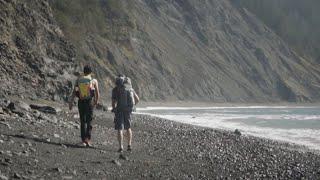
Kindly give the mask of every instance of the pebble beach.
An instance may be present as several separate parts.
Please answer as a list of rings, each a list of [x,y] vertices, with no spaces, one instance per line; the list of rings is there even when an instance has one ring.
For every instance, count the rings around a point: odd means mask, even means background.
[[[124,179],[320,179],[320,154],[301,146],[243,135],[234,132],[188,125],[146,115],[133,115],[132,126],[134,138],[132,152],[125,151],[121,153],[117,153],[118,145],[116,138],[116,132],[113,128],[113,113],[102,111],[95,111],[93,135],[93,148],[79,147],[80,137],[79,123],[75,111],[71,113],[62,108],[59,112],[53,114],[32,110],[20,110],[19,114],[5,110],[0,113],[0,179]]]

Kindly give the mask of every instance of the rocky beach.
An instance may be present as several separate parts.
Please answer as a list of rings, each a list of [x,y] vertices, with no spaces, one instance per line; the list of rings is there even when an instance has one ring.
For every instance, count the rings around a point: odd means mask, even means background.
[[[320,179],[320,153],[302,146],[253,137],[232,127],[231,131],[188,125],[146,115],[133,114],[133,152],[118,153],[117,133],[114,129],[113,114],[100,104],[95,111],[93,123],[93,147],[88,148],[80,145],[80,126],[77,108],[69,111],[66,104],[76,80],[81,74],[85,65],[91,65],[94,77],[99,82],[100,102],[110,101],[112,87],[119,74],[123,74],[132,79],[132,87],[146,105],[160,102],[172,106],[187,104],[204,106],[208,103],[215,103],[219,106],[252,103],[262,104],[301,103],[314,104],[320,102],[320,63],[318,30],[314,28],[318,24],[317,13],[318,2],[290,1],[269,3],[271,10],[255,1],[244,3],[233,0],[228,1],[214,0],[207,1],[187,0],[141,0],[137,1],[123,0],[94,0],[90,1],[76,0],[69,1],[61,0],[0,0],[0,180],[15,179],[278,179]],[[301,128],[306,138],[320,137],[317,133],[311,137]],[[318,126],[319,118],[312,118]],[[285,17],[278,21],[273,17]],[[263,17],[272,20],[267,22]]]
[[[0,117],[0,176],[0,180],[11,179],[320,179],[320,159],[319,152],[311,151],[304,147],[243,135],[233,132],[187,125],[145,115],[133,115],[133,127],[134,139],[132,152],[125,151],[121,154],[117,152],[118,146],[116,139],[116,133],[113,127],[113,114],[102,110],[95,110],[93,137],[94,148],[81,147],[78,117],[76,108],[71,112],[60,104],[42,104],[31,102],[1,100]]]

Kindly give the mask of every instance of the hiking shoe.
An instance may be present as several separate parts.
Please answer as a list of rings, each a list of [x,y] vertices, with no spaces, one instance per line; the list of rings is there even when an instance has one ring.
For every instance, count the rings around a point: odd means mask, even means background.
[[[90,140],[89,139],[86,143],[86,146],[89,147],[93,147],[93,146]]]
[[[123,151],[123,148],[119,148],[118,151],[120,153],[124,152]]]
[[[83,142],[79,143],[79,146],[84,147],[88,146],[87,145],[86,142],[82,141]]]
[[[128,151],[132,151],[132,149],[131,145],[128,145],[127,150]]]

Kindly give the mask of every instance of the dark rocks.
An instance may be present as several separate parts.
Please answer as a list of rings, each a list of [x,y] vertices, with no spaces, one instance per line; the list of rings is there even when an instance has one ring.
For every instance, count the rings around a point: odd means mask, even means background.
[[[57,114],[57,112],[56,108],[50,106],[40,105],[31,104],[30,107],[31,108],[45,113],[56,114]]]
[[[1,75],[0,79],[1,85],[0,90],[1,98],[4,95],[10,95],[18,97],[22,99],[33,99],[34,95],[43,99],[49,99],[50,97],[46,90],[53,90],[59,92],[59,97],[64,97],[67,91],[69,91],[69,87],[64,87],[61,82],[67,79],[59,76],[61,74],[68,75],[72,71],[71,64],[74,55],[72,46],[64,40],[64,37],[55,29],[60,29],[53,20],[51,8],[48,6],[45,7],[40,4],[46,1],[41,1],[30,4],[23,1],[8,1],[0,6],[0,28],[3,35],[0,40],[0,65]],[[11,43],[7,42],[7,39],[12,39]],[[30,51],[30,49],[38,49],[38,51]],[[50,88],[43,85],[50,84]],[[67,78],[72,79],[72,75]],[[17,22],[12,24],[13,20]]]
[[[16,173],[14,173],[13,178],[17,179],[21,179],[22,177],[20,174]]]
[[[4,113],[5,114],[9,114],[10,116],[11,112],[11,111],[5,107],[3,108],[2,109]]]
[[[33,113],[33,116],[37,117],[35,118],[40,118],[41,117],[41,113],[39,111],[35,110],[31,113]]]
[[[311,172],[316,167],[310,164],[310,158],[300,152],[296,152],[279,150],[279,146],[276,142],[250,137],[244,137],[238,138],[239,133],[225,131],[209,130],[178,125],[167,123],[162,123],[161,119],[150,117],[150,119],[145,119],[139,117],[138,119],[143,119],[143,123],[152,124],[163,131],[163,133],[153,132],[149,134],[143,134],[144,142],[148,144],[147,147],[157,147],[162,151],[146,151],[153,153],[149,156],[159,156],[164,155],[167,157],[172,154],[172,162],[166,162],[169,164],[176,163],[178,160],[187,162],[188,166],[181,163],[181,168],[186,167],[190,168],[190,163],[195,162],[203,169],[210,171],[214,169],[223,169],[223,171],[216,171],[212,175],[204,170],[202,176],[210,179],[214,177],[222,179],[233,177],[248,179],[271,178],[271,179],[292,178],[302,177],[314,177]],[[280,175],[279,172],[287,172],[286,169],[287,166],[291,167],[290,162],[299,161],[294,168],[290,168],[292,174],[287,174]],[[305,158],[303,165],[309,164],[310,169],[309,173],[301,168],[301,155]],[[159,142],[170,142],[163,146],[156,144]],[[176,129],[175,131],[170,131],[171,128]],[[255,173],[250,172],[252,169]],[[213,168],[206,168],[208,166]],[[194,175],[194,173],[189,173]]]
[[[5,163],[12,164],[13,163],[12,159],[8,158],[3,159],[5,160]],[[7,151],[7,154],[11,154],[12,153]]]
[[[320,160],[319,156],[313,153],[304,153],[297,150],[292,151],[293,147],[289,145],[285,146],[277,142],[246,136],[240,138],[231,131],[214,130],[172,122],[157,118],[141,115],[132,115],[135,120],[133,125],[135,151],[131,153],[125,152],[121,154],[116,152],[118,145],[113,127],[113,114],[97,111],[94,123],[93,142],[98,145],[94,148],[79,148],[80,134],[79,130],[67,127],[77,124],[71,120],[74,113],[66,113],[62,111],[59,115],[47,114],[48,118],[41,119],[31,116],[31,121],[36,121],[36,124],[21,123],[23,118],[13,117],[9,120],[12,130],[1,127],[0,139],[4,141],[0,146],[0,165],[5,171],[0,172],[13,178],[13,173],[18,173],[23,180],[26,173],[32,179],[67,179],[71,177],[75,179],[87,178],[108,179],[147,179],[190,179],[304,179],[316,179]],[[54,125],[53,117],[59,119],[59,125]],[[66,140],[61,141],[62,137]]]
[[[241,134],[240,130],[236,129],[235,128],[234,134],[239,135],[237,136],[241,136]]]
[[[10,111],[11,109],[11,111],[16,109],[15,106],[16,105],[12,102],[10,102],[7,107]]]
[[[51,170],[61,173],[63,172],[61,168],[57,167],[55,168],[54,168]]]
[[[25,115],[25,113],[21,111],[13,110],[11,111],[21,117],[24,117]]]

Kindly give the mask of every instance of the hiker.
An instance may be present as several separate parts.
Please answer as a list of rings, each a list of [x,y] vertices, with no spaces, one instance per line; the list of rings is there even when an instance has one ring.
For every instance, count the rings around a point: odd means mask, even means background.
[[[112,91],[112,110],[115,114],[114,122],[115,124],[115,128],[118,132],[117,136],[119,144],[119,148],[118,152],[123,152],[123,129],[127,130],[126,131],[128,145],[127,150],[130,151],[132,150],[132,140],[131,119],[131,114],[133,110],[133,106],[137,104],[139,102],[139,98],[132,87],[131,81],[130,78],[122,76],[118,76],[116,79],[116,86]]]
[[[81,145],[85,146],[90,147],[92,146],[91,141],[91,136],[92,126],[91,124],[93,116],[93,110],[96,105],[97,105],[99,98],[99,93],[98,82],[97,80],[92,78],[92,71],[90,66],[86,65],[83,70],[83,75],[81,76],[76,80],[74,88],[70,98],[69,105],[69,109],[72,110],[74,99],[76,97],[78,97],[78,107],[80,118],[81,134],[81,138],[82,140]]]

